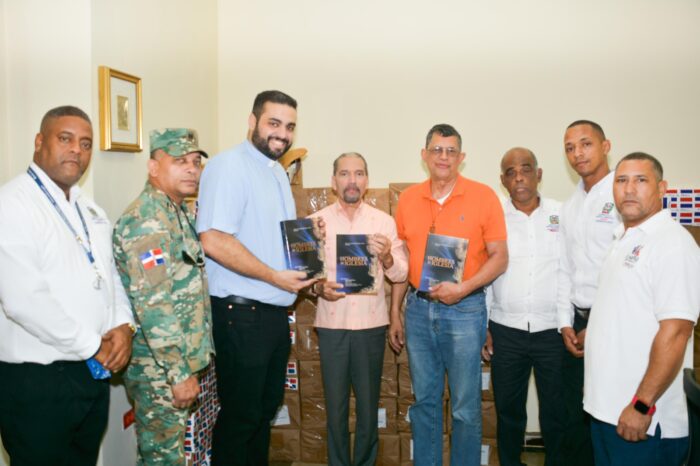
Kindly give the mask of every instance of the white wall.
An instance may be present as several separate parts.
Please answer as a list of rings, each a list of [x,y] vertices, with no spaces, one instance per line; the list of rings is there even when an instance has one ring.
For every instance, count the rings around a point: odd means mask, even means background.
[[[104,207],[111,219],[115,220],[142,189],[146,178],[146,162],[149,153],[148,134],[150,130],[166,126],[191,127],[198,130],[202,147],[212,153],[217,152],[217,45],[216,0],[192,2],[188,0],[125,0],[117,2],[106,0],[94,0],[92,13],[93,35],[92,73],[93,95],[97,96],[97,66],[103,65],[141,77],[143,89],[143,131],[144,151],[136,154],[94,151],[93,169],[99,182],[95,187],[95,200]],[[93,102],[93,114],[98,114],[98,102],[96,98]]]
[[[692,0],[678,1],[564,2],[503,0],[492,2],[445,0],[426,2],[397,0],[338,2],[319,0],[275,3],[219,0],[219,110],[220,144],[224,148],[243,138],[246,118],[255,93],[266,88],[279,88],[299,99],[298,146],[309,147],[310,155],[305,168],[304,186],[328,186],[332,158],[347,150],[358,150],[369,159],[371,185],[379,187],[395,181],[418,181],[426,177],[418,155],[428,128],[438,122],[453,123],[463,135],[467,158],[464,174],[497,187],[500,157],[510,147],[523,144],[536,152],[545,171],[543,193],[560,199],[569,195],[574,184],[563,155],[562,142],[565,125],[578,118],[592,119],[602,124],[613,143],[612,161],[633,150],[646,150],[662,159],[672,185],[698,184],[700,173],[694,136],[700,126],[700,28],[700,3]]]

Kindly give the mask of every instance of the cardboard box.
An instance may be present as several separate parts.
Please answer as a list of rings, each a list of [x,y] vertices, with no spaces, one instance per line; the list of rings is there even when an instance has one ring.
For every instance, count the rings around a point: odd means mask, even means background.
[[[287,391],[284,395],[283,404],[279,407],[276,415],[271,424],[276,429],[284,429],[288,430],[293,429],[299,429],[301,426],[301,417],[299,393],[295,391]]]
[[[386,361],[383,365],[383,370],[381,380],[380,397],[398,397],[398,373],[397,366],[393,363],[388,363]]]
[[[315,327],[311,324],[297,324],[297,334],[296,355],[301,360],[320,360],[320,356],[318,342],[318,335]]]
[[[490,363],[482,363],[482,401],[494,401],[493,386],[491,380],[491,370]]]
[[[302,398],[318,397],[323,398],[324,394],[321,370],[320,361],[299,360],[300,376],[299,375],[300,386],[300,393]]]
[[[400,433],[411,433],[411,428],[409,411],[413,401],[408,399],[399,397],[397,400],[397,414],[396,419],[397,431]]]
[[[301,425],[302,429],[310,429],[312,430],[325,429],[327,425],[326,410],[325,399],[317,397],[301,398]]]
[[[481,452],[481,466],[496,466],[500,465],[497,447],[495,439],[487,439],[482,439]]]
[[[482,437],[495,439],[497,431],[496,429],[497,421],[495,405],[493,401],[482,401]]]
[[[324,188],[305,188],[305,197],[301,214],[300,213],[299,205],[297,205],[297,215],[301,217],[305,217],[322,209],[329,205],[333,204],[337,198],[330,187],[326,187]]]
[[[294,392],[298,393],[299,389],[299,376],[300,372],[299,363],[296,359],[290,359],[288,362],[287,367],[285,383],[285,390],[289,392]]]
[[[398,365],[398,397],[408,400],[414,400],[415,398],[412,389],[411,381],[410,376],[410,371],[408,363],[402,363]]]
[[[303,324],[312,325],[315,319],[316,311],[317,304],[315,299],[310,298],[306,297],[301,297],[297,299],[294,305],[294,308],[296,316],[296,324],[298,325]]]
[[[401,444],[399,434],[383,434],[379,433],[379,439],[378,452],[376,466],[400,466],[401,450]]]
[[[302,462],[308,463],[327,464],[327,434],[325,429],[305,429],[301,431],[300,441],[301,449],[300,458]]]
[[[300,430],[296,429],[291,430],[275,428],[271,428],[270,438],[269,461],[275,461],[292,462],[301,460]]]
[[[406,188],[417,183],[389,183],[390,197],[390,213],[392,216],[395,215],[396,209],[400,195]]]
[[[363,199],[367,204],[380,210],[390,215],[390,190],[387,188],[382,188],[376,189],[369,189],[367,190]]]

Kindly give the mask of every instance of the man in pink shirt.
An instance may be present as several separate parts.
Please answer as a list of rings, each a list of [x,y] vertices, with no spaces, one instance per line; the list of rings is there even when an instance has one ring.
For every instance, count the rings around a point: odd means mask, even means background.
[[[313,284],[312,291],[319,296],[315,325],[318,332],[322,372],[326,403],[329,465],[375,465],[378,448],[378,406],[387,327],[389,320],[383,285],[385,275],[393,282],[406,281],[408,264],[403,242],[398,237],[393,217],[361,201],[368,185],[368,174],[366,161],[359,153],[343,153],[334,161],[332,186],[338,197],[337,202],[315,213],[310,217],[322,217],[326,225],[325,254],[328,280]],[[377,294],[348,294],[337,291],[343,286],[336,282],[336,234],[349,234],[368,235],[368,250],[377,260]],[[351,384],[355,393],[357,418],[353,462],[350,458],[348,418],[350,389]]]

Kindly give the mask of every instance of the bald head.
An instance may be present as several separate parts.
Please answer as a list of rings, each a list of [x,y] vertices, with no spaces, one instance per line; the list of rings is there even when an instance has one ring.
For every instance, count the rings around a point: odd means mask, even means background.
[[[525,163],[527,160],[535,171],[538,167],[538,162],[534,153],[529,149],[521,147],[515,147],[508,150],[503,156],[501,162],[501,173],[504,174],[508,166],[513,166],[516,159],[520,161],[519,163]]]

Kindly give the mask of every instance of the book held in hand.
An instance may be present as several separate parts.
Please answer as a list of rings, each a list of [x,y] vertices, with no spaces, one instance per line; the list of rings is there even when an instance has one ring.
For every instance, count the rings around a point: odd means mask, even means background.
[[[336,291],[349,294],[376,294],[378,289],[377,280],[378,261],[377,257],[371,254],[368,249],[368,234],[338,234],[336,238],[337,251],[336,282],[343,286]]]
[[[288,269],[305,272],[308,279],[313,278],[324,278],[326,275],[323,243],[318,226],[318,218],[311,219],[307,218],[284,221],[280,222],[284,244],[286,261]]]
[[[430,233],[428,236],[420,282],[419,291],[428,292],[430,287],[434,286],[441,282],[445,282],[460,283],[462,281],[469,240],[468,239]]]

